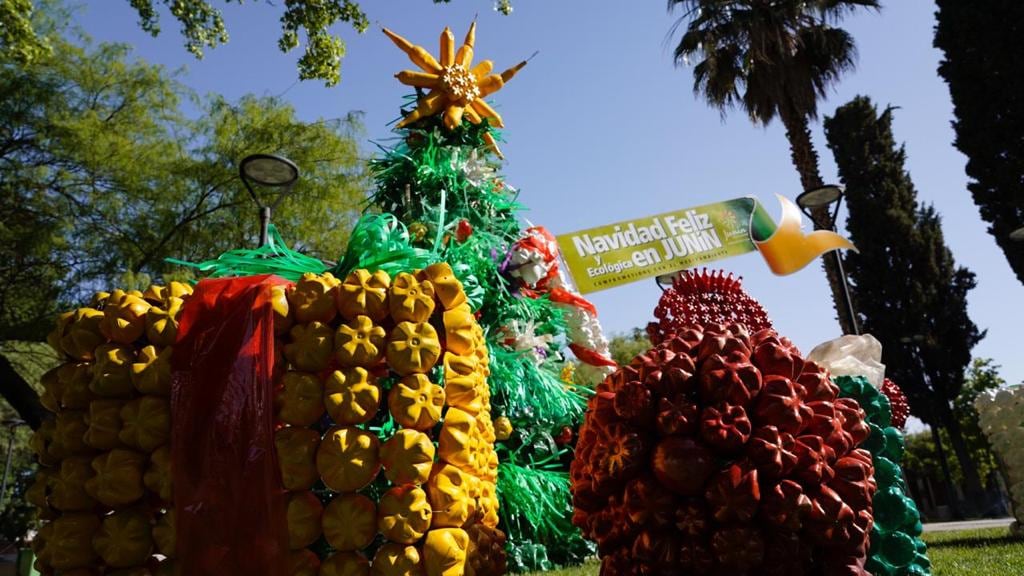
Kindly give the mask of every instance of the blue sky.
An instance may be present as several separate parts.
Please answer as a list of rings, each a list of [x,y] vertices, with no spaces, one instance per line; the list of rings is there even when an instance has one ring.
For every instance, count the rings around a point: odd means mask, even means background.
[[[801,191],[781,125],[755,127],[739,112],[724,119],[692,96],[690,70],[673,66],[668,33],[674,21],[661,2],[516,1],[513,16],[498,15],[488,0],[457,0],[437,6],[428,0],[362,3],[374,26],[362,36],[342,25],[336,29],[348,42],[340,86],[328,89],[318,82],[296,82],[295,54],[281,54],[276,47],[279,9],[258,1],[223,9],[232,39],[198,62],[185,51],[174,20],[164,11],[163,34],[155,40],[140,30],[126,0],[88,0],[74,19],[94,40],[130,43],[139,57],[175,69],[186,67],[181,80],[201,93],[219,93],[233,99],[248,93],[284,96],[305,120],[338,117],[355,110],[365,112],[365,152],[390,136],[386,124],[396,118],[406,89],[392,75],[409,66],[405,56],[378,31],[384,25],[435,52],[439,32],[449,24],[460,39],[475,14],[479,17],[476,57],[493,59],[500,70],[538,51],[539,55],[491,101],[506,119],[505,174],[529,209],[523,216],[560,234],[626,219],[753,194],[777,214],[776,192],[794,198]],[[1024,291],[984,226],[966,188],[965,158],[953,148],[952,109],[947,88],[935,71],[941,54],[933,48],[934,6],[930,1],[888,1],[882,13],[864,12],[845,21],[860,47],[858,70],[846,76],[820,108],[825,115],[858,94],[868,94],[879,106],[896,105],[894,128],[898,140],[906,144],[909,169],[922,201],[934,203],[943,216],[946,239],[957,260],[978,274],[978,286],[969,296],[971,318],[989,334],[974,350],[975,356],[995,358],[1008,382],[1024,382],[1024,366],[1017,333]],[[755,253],[720,262],[721,267],[744,277],[745,288],[767,308],[778,330],[806,350],[839,334],[824,275],[817,263],[789,277],[774,277]],[[647,324],[659,293],[652,280],[592,295],[607,332],[619,332]],[[819,123],[813,126],[825,180],[838,181]]]

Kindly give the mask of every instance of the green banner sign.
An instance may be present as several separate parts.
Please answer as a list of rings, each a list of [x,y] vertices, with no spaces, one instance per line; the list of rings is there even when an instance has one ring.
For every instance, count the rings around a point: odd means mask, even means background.
[[[621,222],[558,236],[561,253],[581,293],[587,293],[669,273],[757,250],[756,240],[766,240],[776,229],[775,223],[754,197],[745,197]]]

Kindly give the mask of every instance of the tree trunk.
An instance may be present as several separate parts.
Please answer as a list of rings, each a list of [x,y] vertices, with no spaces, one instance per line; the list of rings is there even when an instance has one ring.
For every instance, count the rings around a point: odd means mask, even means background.
[[[956,492],[946,453],[945,452],[938,427],[934,425],[930,426],[933,441],[940,464],[944,479],[946,490],[948,504],[954,519],[962,519],[963,515]]]
[[[813,145],[806,115],[780,110],[780,117],[785,128],[791,151],[791,159],[799,174],[802,187],[804,191],[821,187],[823,183],[819,170],[818,155]],[[853,334],[857,332],[848,311],[845,292],[845,279],[839,269],[837,257],[827,256],[822,258],[822,264],[831,290],[834,306],[841,329],[844,334]],[[828,208],[822,208],[812,211],[814,229],[835,229]]]
[[[985,500],[984,493],[976,465],[971,457],[970,452],[963,437],[959,422],[949,407],[945,405],[941,408],[944,427],[949,434],[952,447],[962,470],[967,492],[968,512],[979,513],[984,510]]]
[[[34,430],[39,427],[46,413],[45,409],[40,403],[38,394],[31,386],[13,367],[6,357],[0,355],[0,389],[3,397],[25,422]]]

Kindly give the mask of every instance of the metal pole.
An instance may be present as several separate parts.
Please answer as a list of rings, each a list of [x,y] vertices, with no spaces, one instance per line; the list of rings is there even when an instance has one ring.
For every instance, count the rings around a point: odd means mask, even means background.
[[[8,478],[12,462],[13,447],[15,432],[15,427],[11,426],[9,429],[9,440],[5,465],[2,482],[0,489],[0,510],[4,510],[4,501],[6,497],[7,486]]]
[[[860,329],[859,325],[850,294],[847,277],[840,254],[838,250],[834,250],[833,254],[842,283],[843,295],[849,319],[855,335],[860,335]],[[835,227],[833,223],[832,229],[835,231]]]
[[[266,246],[268,242],[269,226],[271,218],[271,208],[268,206],[260,206],[260,223],[261,227],[260,236],[260,247]]]
[[[860,329],[849,288],[848,279],[843,265],[842,258],[838,250],[834,250],[832,253],[837,271],[842,285],[842,293],[843,303],[854,335],[860,335]],[[811,220],[816,230],[830,230],[837,233],[836,223],[843,197],[841,192],[836,199],[829,204],[834,203],[834,207],[830,215],[827,211],[827,205],[817,207],[825,219],[824,223],[811,207],[800,205],[801,211]],[[801,198],[797,198],[798,204]]]

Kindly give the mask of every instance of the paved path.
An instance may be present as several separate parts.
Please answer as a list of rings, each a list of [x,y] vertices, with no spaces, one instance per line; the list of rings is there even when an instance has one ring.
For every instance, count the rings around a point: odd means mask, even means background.
[[[1006,518],[948,522],[934,523],[927,523],[923,525],[924,532],[952,531],[957,530],[971,530],[1008,527],[1014,520],[1010,516]]]

